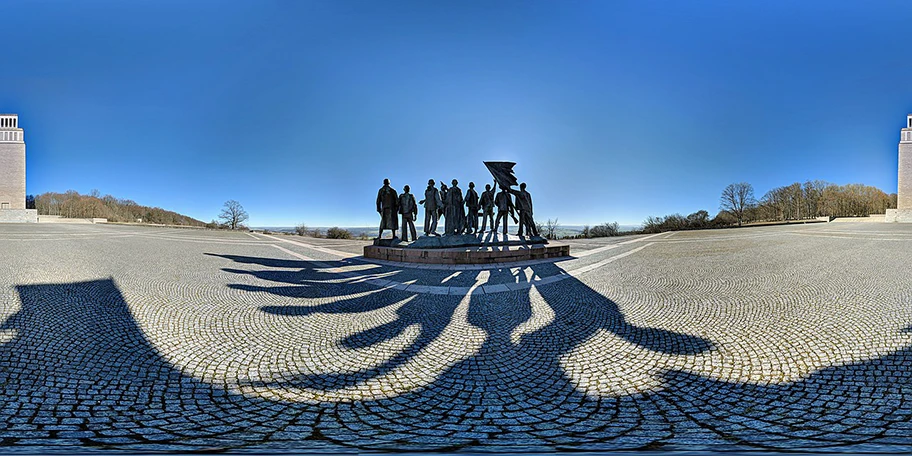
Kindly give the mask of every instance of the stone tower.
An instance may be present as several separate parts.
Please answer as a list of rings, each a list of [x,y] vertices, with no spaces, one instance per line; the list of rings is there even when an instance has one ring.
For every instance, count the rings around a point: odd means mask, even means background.
[[[25,150],[24,131],[19,127],[18,114],[0,114],[0,222],[37,222],[37,212],[33,210],[26,210],[25,203],[26,194],[25,183]]]
[[[905,127],[901,131],[901,135],[898,149],[898,178],[897,201],[897,209],[888,209],[885,220],[889,222],[912,222],[912,114],[908,114]]]

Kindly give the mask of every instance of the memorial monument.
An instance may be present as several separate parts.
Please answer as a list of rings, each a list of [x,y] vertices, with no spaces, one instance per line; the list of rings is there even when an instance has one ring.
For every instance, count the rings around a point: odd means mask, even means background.
[[[27,209],[25,204],[26,198],[25,149],[24,130],[19,125],[17,114],[0,114],[0,222],[37,222],[37,211],[33,209]]]
[[[548,245],[548,241],[538,234],[533,217],[531,196],[523,182],[516,191],[517,180],[513,172],[514,162],[483,162],[494,178],[494,185],[502,190],[496,195],[490,184],[485,186],[486,190],[479,196],[472,181],[464,196],[457,179],[451,179],[451,188],[442,182],[439,190],[435,188],[435,179],[429,179],[424,198],[416,204],[408,185],[403,187],[404,193],[398,196],[386,180],[378,193],[375,207],[380,217],[379,234],[372,245],[364,247],[364,257],[393,261],[428,263],[474,264],[499,263],[565,256],[569,256],[569,246],[565,244]],[[415,239],[414,221],[417,217],[417,205],[422,205],[425,212],[424,235]],[[508,235],[507,217],[520,225],[516,236]],[[395,216],[398,212],[403,217],[402,240],[396,236],[397,222]],[[444,216],[444,235],[440,236],[436,231],[439,216]],[[382,239],[384,230],[392,230],[392,238]],[[486,221],[491,221],[491,231],[485,234]],[[478,226],[478,215],[483,217],[482,228]],[[498,211],[496,220],[493,215],[495,206]],[[409,231],[413,240],[409,242]]]
[[[898,174],[897,209],[887,209],[886,214],[885,221],[890,222],[901,222],[912,223],[912,114],[908,114],[907,119],[906,126],[901,129],[901,136],[898,148]]]

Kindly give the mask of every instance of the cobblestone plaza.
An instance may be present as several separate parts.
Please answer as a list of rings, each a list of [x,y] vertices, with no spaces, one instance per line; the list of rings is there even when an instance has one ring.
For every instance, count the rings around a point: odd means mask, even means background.
[[[103,225],[0,225],[0,445],[145,450],[278,449],[349,451],[389,450],[512,451],[662,449],[881,451],[912,451],[912,224],[828,223],[570,241],[573,258],[481,267],[380,264],[358,258],[365,242],[254,234]]]

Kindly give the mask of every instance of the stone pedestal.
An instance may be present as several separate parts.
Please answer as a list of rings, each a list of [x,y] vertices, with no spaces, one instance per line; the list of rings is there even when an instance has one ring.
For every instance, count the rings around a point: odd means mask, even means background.
[[[38,223],[38,217],[37,210],[31,209],[4,209],[0,211],[0,223]]]
[[[886,209],[886,215],[884,221],[887,222],[912,223],[912,209]]]
[[[519,246],[515,245],[423,249],[417,248],[389,247],[370,245],[364,247],[364,257],[388,261],[431,264],[485,264],[506,263],[538,259],[564,257],[570,256],[570,246],[566,244],[552,243],[546,245],[542,244]]]

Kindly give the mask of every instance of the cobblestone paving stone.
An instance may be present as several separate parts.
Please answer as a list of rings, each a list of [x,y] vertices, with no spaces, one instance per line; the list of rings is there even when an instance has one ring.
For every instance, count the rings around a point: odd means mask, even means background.
[[[912,449],[912,282],[909,278],[912,226],[832,223],[571,241],[577,257],[479,269],[434,269],[371,262],[351,255],[361,245],[293,237],[103,225],[0,225],[0,444],[6,449],[64,448],[154,450],[206,450],[223,449],[528,451],[533,450],[786,450],[907,452]]]

